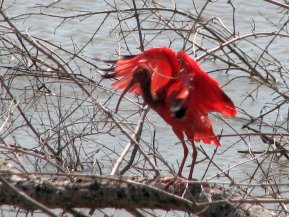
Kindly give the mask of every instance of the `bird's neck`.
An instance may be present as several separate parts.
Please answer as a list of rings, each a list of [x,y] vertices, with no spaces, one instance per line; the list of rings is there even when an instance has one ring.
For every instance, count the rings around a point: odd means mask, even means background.
[[[138,78],[140,87],[142,91],[142,95],[145,102],[145,103],[149,105],[150,107],[155,108],[160,105],[163,104],[165,96],[165,94],[152,94],[151,89],[151,75],[145,68],[137,73]]]

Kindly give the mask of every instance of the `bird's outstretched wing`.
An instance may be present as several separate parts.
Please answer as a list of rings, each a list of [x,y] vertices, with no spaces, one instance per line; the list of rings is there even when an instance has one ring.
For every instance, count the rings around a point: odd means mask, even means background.
[[[200,68],[197,62],[190,58],[188,54],[182,51],[178,53],[178,59],[180,66],[180,70],[179,81],[172,86],[174,91],[171,91],[171,100],[171,111],[175,111],[174,117],[179,118],[187,119],[183,124],[187,124],[185,132],[188,138],[189,139],[193,139],[197,142],[201,140],[208,145],[212,142],[217,146],[221,145],[214,133],[212,125],[208,115],[209,112],[219,112],[229,117],[236,116],[236,108],[231,100],[223,91],[217,81]]]
[[[151,75],[151,91],[152,95],[156,95],[165,89],[168,83],[172,82],[172,80],[177,79],[178,73],[179,72],[177,59],[176,54],[173,50],[167,47],[163,47],[159,48],[152,48],[145,51],[137,55],[129,57],[129,56],[123,58],[117,61],[115,69],[115,77],[120,77],[120,80],[114,83],[112,87],[125,90],[131,82],[133,78],[133,74],[141,71],[144,69],[148,71]],[[141,89],[138,82],[130,87],[129,91],[136,94],[141,95]]]
[[[185,80],[184,85],[189,86],[189,94],[187,99],[187,103],[188,109],[197,110],[204,114],[211,112],[218,112],[226,116],[231,117],[236,116],[236,109],[231,99],[225,94],[216,80],[201,69],[197,62],[190,58],[189,55],[183,52],[181,53],[178,54],[182,57],[181,69],[182,73],[181,75],[181,79]]]

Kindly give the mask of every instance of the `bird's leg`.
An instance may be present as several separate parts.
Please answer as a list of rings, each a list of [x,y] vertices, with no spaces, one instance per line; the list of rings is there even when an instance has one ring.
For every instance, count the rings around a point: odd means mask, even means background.
[[[191,140],[192,148],[193,148],[192,159],[192,164],[190,170],[189,176],[188,179],[191,180],[192,180],[192,178],[193,172],[197,157],[198,152],[195,145],[193,140]]]
[[[172,178],[167,181],[166,180],[166,185],[164,189],[167,190],[168,190],[169,187],[173,185],[176,188],[174,189],[179,189],[178,191],[180,195],[182,195],[186,188],[186,187],[182,181],[182,180],[179,179],[179,177],[183,178],[182,172],[188,155],[188,149],[186,144],[184,140],[184,137],[183,132],[182,132],[175,128],[173,128],[174,133],[175,133],[181,142],[182,146],[183,146],[184,154],[177,176],[177,177]]]
[[[182,138],[179,138],[183,147],[184,155],[183,153],[183,158],[181,164],[179,168],[178,175],[179,177],[183,177],[182,174],[182,173],[184,166],[185,163],[188,155],[188,148],[184,140],[183,135]]]
[[[182,174],[182,173],[184,166],[185,163],[188,155],[188,148],[184,140],[184,136],[183,132],[178,129],[173,127],[174,128],[172,128],[176,136],[177,136],[181,143],[183,147],[183,158],[181,164],[179,168],[178,175],[179,177],[183,177]]]

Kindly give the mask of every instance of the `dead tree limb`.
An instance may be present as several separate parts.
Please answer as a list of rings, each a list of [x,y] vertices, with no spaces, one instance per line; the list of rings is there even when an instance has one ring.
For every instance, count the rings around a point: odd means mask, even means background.
[[[21,195],[25,194],[49,208],[60,208],[64,209],[79,208],[106,208],[110,207],[117,208],[122,208],[130,210],[137,208],[162,209],[165,210],[179,210],[197,214],[201,216],[274,216],[274,214],[258,205],[252,205],[263,202],[261,200],[245,199],[241,198],[218,186],[211,184],[206,184],[199,182],[191,183],[183,197],[178,196],[180,188],[176,188],[176,183],[182,185],[180,180],[169,187],[168,191],[163,190],[168,186],[167,178],[161,177],[154,179],[149,179],[137,177],[131,178],[99,177],[79,177],[74,179],[61,177],[55,178],[49,178],[39,177],[32,175],[22,174],[5,161],[0,162],[1,177],[6,180],[19,191],[16,192],[3,183],[0,186],[0,205],[12,205],[20,207],[27,210],[34,210],[40,208],[27,200],[21,200]]]

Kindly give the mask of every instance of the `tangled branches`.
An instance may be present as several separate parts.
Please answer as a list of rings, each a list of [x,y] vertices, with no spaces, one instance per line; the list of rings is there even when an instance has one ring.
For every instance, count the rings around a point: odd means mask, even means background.
[[[200,155],[196,169],[196,178],[202,181],[216,184],[249,200],[260,199],[269,199],[274,206],[265,206],[284,216],[288,213],[286,205],[287,191],[288,138],[289,134],[288,113],[288,3],[273,1],[262,2],[262,9],[253,3],[243,2],[235,3],[231,1],[227,3],[207,1],[202,3],[188,1],[172,3],[146,0],[118,1],[107,0],[100,3],[76,3],[69,5],[63,1],[57,1],[44,5],[29,3],[22,5],[17,2],[1,1],[0,48],[1,101],[0,112],[1,121],[0,132],[0,157],[14,164],[22,175],[34,173],[43,177],[60,174],[68,174],[75,178],[83,174],[100,176],[115,175],[131,177],[136,176],[152,178],[159,174],[169,176],[175,175],[182,152],[177,151],[179,146],[174,146],[177,140],[168,127],[135,96],[128,94],[117,115],[114,111],[119,93],[109,88],[110,82],[101,80],[102,70],[112,68],[108,61],[99,61],[115,59],[122,55],[135,54],[145,49],[162,45],[170,46],[176,50],[185,50],[193,57],[210,73],[218,79],[238,107],[239,112],[238,117],[233,120],[227,120],[220,116],[213,116],[222,145],[217,151],[211,146],[199,146]],[[158,215],[147,210],[127,210],[135,215]],[[63,210],[74,214],[74,210]]]

